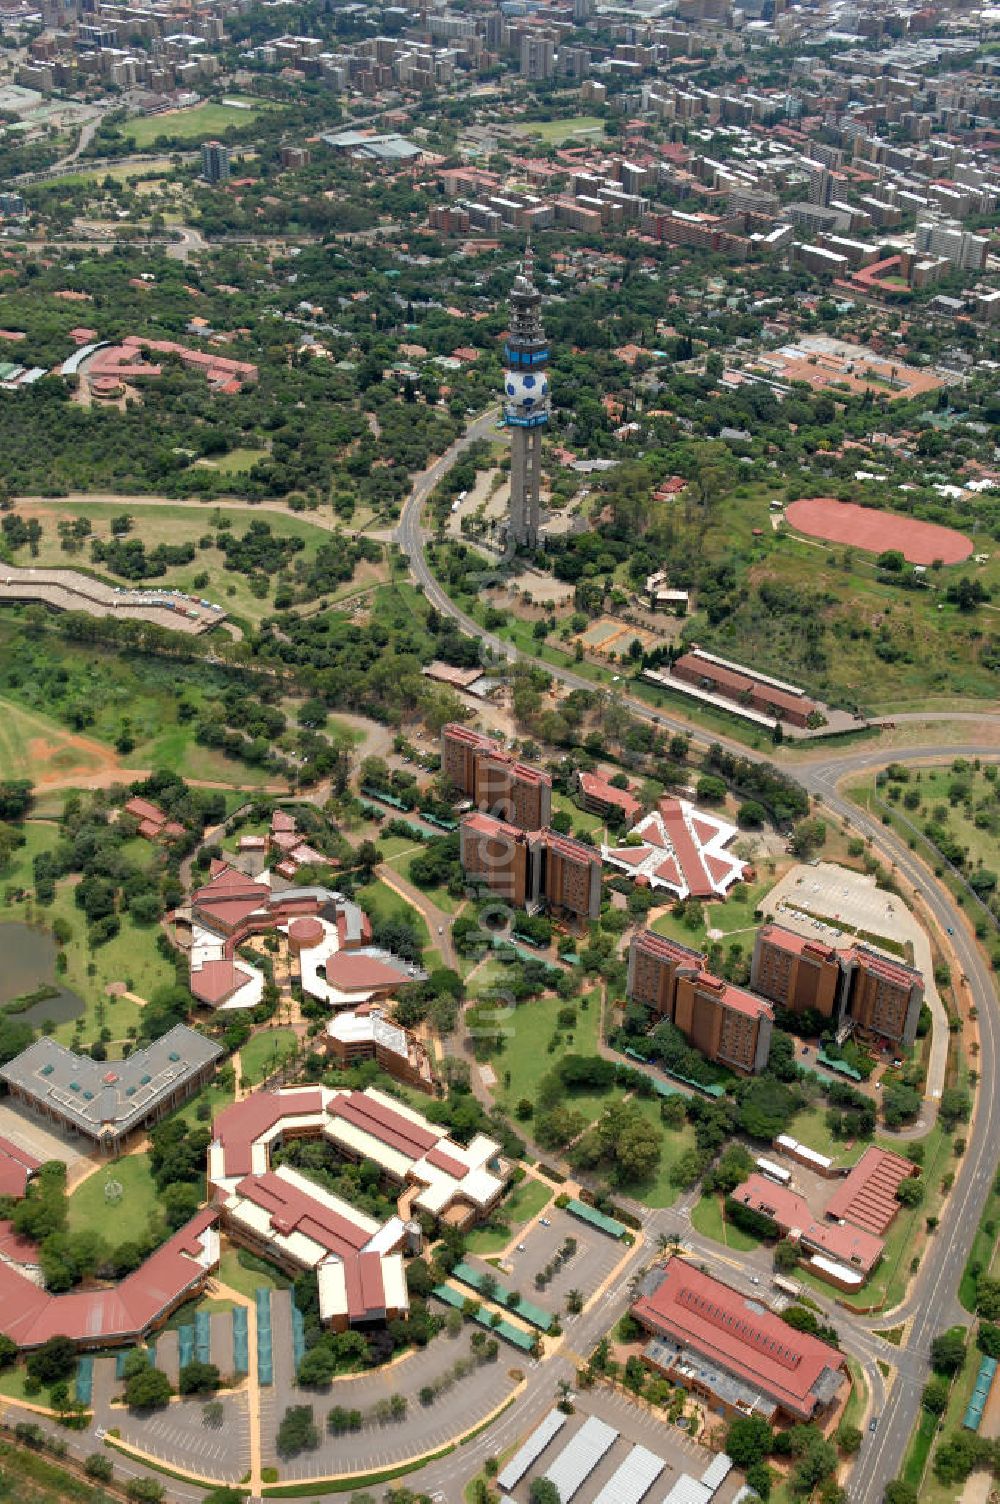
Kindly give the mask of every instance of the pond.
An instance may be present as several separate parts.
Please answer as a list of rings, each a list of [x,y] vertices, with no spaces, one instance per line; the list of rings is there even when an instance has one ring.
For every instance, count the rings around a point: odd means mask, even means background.
[[[0,926],[0,1007],[46,984],[60,987],[57,994],[36,1003],[14,1015],[37,1028],[46,1020],[59,1024],[73,1020],[85,1012],[85,1004],[77,994],[59,984],[55,972],[56,943],[49,931],[19,922],[2,922]]]

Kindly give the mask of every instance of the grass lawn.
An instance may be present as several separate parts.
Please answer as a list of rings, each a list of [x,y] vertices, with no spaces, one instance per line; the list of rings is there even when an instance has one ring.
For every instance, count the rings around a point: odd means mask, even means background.
[[[207,102],[190,108],[129,120],[123,128],[123,133],[140,151],[149,148],[162,136],[188,141],[199,141],[224,132],[231,127],[249,126],[266,106],[255,100],[248,109],[224,105],[220,102]]]
[[[668,909],[657,917],[651,926],[655,932],[696,949],[703,949],[708,942],[708,930],[721,931],[723,945],[730,935],[741,944],[746,952],[752,950],[753,934],[758,925],[754,917],[756,908],[775,883],[775,877],[769,877],[756,884],[736,884],[737,894],[720,903],[704,904],[704,923],[696,929],[690,929],[683,919],[675,918]]]
[[[691,1221],[694,1228],[703,1235],[733,1250],[744,1252],[759,1246],[759,1241],[726,1221],[723,1214],[722,1197],[704,1194],[691,1211]]]
[[[598,117],[580,115],[566,119],[530,122],[515,127],[520,134],[540,137],[545,143],[559,146],[574,136],[604,137],[604,122]]]
[[[224,473],[232,474],[249,472],[258,461],[266,458],[269,452],[265,447],[237,447],[213,460],[204,460],[196,462],[204,468],[209,468]]]
[[[275,1268],[267,1271],[246,1268],[240,1263],[237,1251],[230,1247],[222,1253],[218,1275],[219,1281],[249,1298],[253,1298],[255,1290],[262,1287],[269,1288],[273,1290],[289,1288],[291,1282]]]
[[[670,1182],[670,1171],[687,1150],[695,1147],[694,1129],[687,1123],[678,1131],[663,1125],[660,1116],[660,1098],[634,1098],[648,1120],[662,1132],[662,1147],[659,1165],[653,1175],[646,1181],[636,1181],[622,1187],[623,1193],[633,1197],[648,1207],[657,1209],[671,1206],[680,1194],[680,1188]]]
[[[426,899],[443,913],[451,915],[456,912],[462,900],[453,898],[445,887],[435,887],[419,890],[426,895]],[[421,849],[411,850],[412,843],[403,846],[403,852],[388,860],[388,864],[405,879],[412,882],[410,875],[411,864],[421,853]]]
[[[847,1425],[860,1426],[860,1421],[863,1414],[868,1395],[863,1371],[855,1359],[847,1358],[847,1365],[852,1383],[851,1392],[841,1421]]]
[[[576,1001],[577,1025],[572,1031],[558,1031],[557,1014],[567,1004],[556,998],[535,999],[518,1005],[511,1016],[500,1020],[500,1030],[507,1029],[502,1052],[492,1057],[490,1062],[498,1078],[494,1094],[510,1113],[522,1097],[536,1102],[540,1079],[555,1067],[563,1054],[576,1053],[587,1056],[596,1054],[600,1022],[600,1001],[598,992]],[[567,1094],[566,1104],[582,1111],[591,1122],[614,1097],[611,1092],[604,1094]],[[549,1046],[557,1032],[561,1035],[560,1043],[550,1052]],[[498,986],[502,985],[503,966],[496,964]],[[510,1075],[510,1085],[505,1084],[507,1071]]]
[[[196,556],[190,564],[169,568],[161,580],[152,580],[216,602],[238,617],[255,623],[272,610],[273,582],[266,598],[253,595],[247,575],[224,569],[225,556],[214,542],[208,549],[199,547],[202,537],[217,538],[216,523],[229,522],[231,533],[242,537],[253,520],[265,521],[275,537],[300,539],[304,546],[292,562],[309,563],[320,545],[330,542],[333,534],[309,521],[306,515],[266,511],[258,517],[244,509],[233,509],[207,502],[200,506],[146,506],[133,508],[134,536],[141,536],[148,551],[161,544],[175,546],[190,542],[196,544]],[[56,525],[64,518],[86,518],[92,525],[92,538],[109,541],[111,519],[127,510],[122,504],[47,500],[24,511],[40,520],[43,530],[37,559],[30,559],[27,547],[15,552],[15,563],[67,569],[79,564],[116,584],[125,582],[104,567],[91,565],[89,547],[77,555],[67,555],[61,548]],[[236,475],[246,473],[265,450],[241,446],[211,461],[212,468]],[[193,577],[207,571],[209,584],[195,589]]]
[[[297,1044],[297,1037],[291,1028],[280,1027],[272,1029],[267,1029],[253,1036],[240,1050],[242,1081],[256,1083],[261,1080],[265,1072],[269,1073],[276,1068],[282,1054]]]
[[[837,1161],[846,1155],[843,1144],[832,1139],[826,1124],[826,1105],[816,1105],[808,1107],[793,1118],[785,1131],[792,1137],[814,1151],[827,1155]],[[850,1154],[852,1161],[860,1156],[857,1146]]]
[[[505,1231],[486,1227],[474,1229],[467,1237],[467,1245],[470,1252],[481,1254],[491,1254],[501,1251],[521,1227],[545,1208],[555,1193],[538,1181],[528,1178],[517,1185],[504,1203],[496,1209],[495,1216],[508,1224]]]
[[[207,1102],[210,1106],[213,1117],[233,1101],[234,1095],[232,1088],[224,1088],[216,1079],[211,1082],[197,1094],[179,1107],[169,1117],[182,1119],[191,1127],[203,1125],[197,1114],[197,1110],[200,1105]]]
[[[552,812],[565,812],[571,818],[574,832],[586,831],[593,835],[597,843],[607,839],[606,827],[600,816],[580,809],[569,797],[558,792],[552,792]]]
[[[159,1210],[157,1193],[149,1168],[148,1153],[139,1153],[114,1161],[93,1174],[72,1193],[68,1200],[69,1229],[73,1232],[92,1231],[106,1235],[111,1221],[121,1228],[125,1222],[130,1229],[137,1231],[146,1225],[150,1217]],[[110,1181],[117,1181],[123,1188],[121,1199],[113,1204],[105,1197],[105,1186]]]
[[[79,170],[57,177],[46,179],[46,187],[55,185],[68,186],[78,186],[90,184],[102,184],[109,176],[117,182],[124,182],[130,179],[166,173],[173,170],[173,164],[169,157],[160,157],[140,164],[130,163],[113,164],[91,170]]]
[[[426,949],[430,944],[431,937],[426,923],[421,914],[402,897],[380,879],[376,879],[371,883],[357,889],[355,895],[358,902],[373,921],[403,920],[413,928],[419,937],[422,946]]]

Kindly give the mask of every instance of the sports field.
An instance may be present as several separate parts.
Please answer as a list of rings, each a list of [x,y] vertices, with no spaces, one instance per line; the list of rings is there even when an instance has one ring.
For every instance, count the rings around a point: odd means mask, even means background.
[[[27,778],[40,787],[49,782],[64,783],[72,776],[85,776],[116,768],[117,760],[112,751],[90,738],[72,734],[47,717],[20,707],[10,700],[0,698],[0,778],[9,779]]]
[[[878,553],[898,549],[911,564],[928,566],[938,561],[944,564],[958,563],[968,558],[974,549],[971,540],[957,530],[894,513],[844,502],[828,497],[796,499],[786,506],[785,515],[790,525],[809,536]]]
[[[148,149],[160,136],[194,142],[224,133],[229,127],[249,126],[266,106],[257,101],[240,101],[249,107],[243,108],[218,102],[206,102],[187,109],[172,111],[130,120],[124,128],[123,134],[140,150]]]
[[[548,144],[558,146],[575,137],[594,138],[604,136],[604,123],[600,118],[591,116],[577,116],[571,118],[548,121],[536,121],[519,125],[517,129],[520,134],[538,136]]]

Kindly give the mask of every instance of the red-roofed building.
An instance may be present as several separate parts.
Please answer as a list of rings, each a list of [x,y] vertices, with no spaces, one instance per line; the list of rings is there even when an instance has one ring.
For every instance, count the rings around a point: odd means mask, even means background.
[[[628,825],[634,822],[642,812],[641,802],[627,789],[617,787],[596,773],[580,771],[577,776],[581,804],[585,810],[605,818],[621,816]]]
[[[0,1138],[0,1196],[20,1199],[25,1195],[29,1179],[41,1168],[41,1162],[32,1155],[5,1138]]]
[[[715,1407],[731,1417],[756,1413],[765,1417],[800,1422],[821,1420],[835,1404],[845,1382],[845,1359],[835,1348],[806,1333],[796,1331],[762,1305],[679,1258],[671,1258],[657,1283],[632,1306],[632,1315],[653,1337],[643,1356],[647,1364],[687,1389],[706,1396]]]
[[[629,949],[627,997],[650,1009],[656,1017],[670,1020],[705,1057],[746,1074],[761,1072],[768,1061],[774,1014],[766,1000],[712,975],[704,969],[704,955],[647,929],[634,934]]]
[[[548,825],[551,818],[551,777],[539,769],[518,762],[497,741],[456,723],[450,723],[442,729],[441,752],[443,773],[458,792],[472,799],[477,807],[524,830],[537,830]]]
[[[202,1289],[219,1260],[218,1210],[206,1207],[151,1255],[138,1269],[117,1284],[104,1289],[51,1294],[41,1288],[15,1266],[0,1260],[0,1330],[23,1350],[35,1349],[56,1335],[66,1336],[82,1350],[133,1345],[163,1324],[178,1306]]]
[[[749,704],[754,710],[797,727],[807,727],[810,715],[818,711],[818,705],[794,686],[784,684],[694,648],[676,659],[671,668],[671,676],[742,705]]]
[[[844,1222],[878,1236],[885,1236],[899,1208],[895,1191],[903,1181],[919,1173],[919,1168],[903,1156],[870,1145],[856,1164],[848,1173],[827,1204],[825,1216]]]
[[[809,1008],[840,1023],[849,1018],[860,1032],[905,1048],[913,1043],[924,995],[923,977],[917,970],[859,943],[841,951],[771,922],[757,932],[751,970],[751,986],[778,1004],[799,1013]]]
[[[810,1010],[830,1019],[837,1010],[842,978],[840,962],[836,949],[817,940],[802,936],[777,924],[771,923],[762,926],[757,932],[751,971],[751,984],[754,990],[783,1007],[798,1013]]]
[[[806,1201],[796,1192],[754,1172],[732,1192],[733,1200],[771,1218],[778,1225],[783,1237],[790,1237],[807,1253],[820,1255],[822,1262],[810,1266],[814,1272],[845,1289],[855,1289],[871,1272],[882,1258],[883,1240],[872,1232],[844,1222],[819,1220],[813,1216]],[[836,1270],[829,1269],[827,1260],[844,1268],[847,1278],[838,1278]]]

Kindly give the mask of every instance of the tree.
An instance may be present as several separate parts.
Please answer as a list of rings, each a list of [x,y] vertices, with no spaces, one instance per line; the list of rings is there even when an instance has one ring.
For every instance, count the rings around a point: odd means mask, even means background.
[[[953,1328],[941,1333],[932,1340],[930,1351],[931,1365],[935,1372],[947,1376],[953,1376],[959,1372],[962,1367],[966,1352],[964,1331],[960,1328]]]
[[[84,1469],[88,1476],[106,1484],[112,1480],[114,1470],[112,1461],[102,1453],[92,1453],[84,1460]]]
[[[803,819],[794,826],[790,844],[793,853],[803,861],[807,861],[824,845],[826,837],[826,826],[824,821],[818,818]]]
[[[8,1367],[16,1360],[19,1350],[16,1343],[4,1334],[0,1334],[0,1370]]]
[[[994,1358],[1000,1358],[1000,1325],[988,1322],[980,1322],[976,1337],[976,1346],[985,1355]]]
[[[799,1264],[799,1249],[797,1244],[789,1238],[783,1238],[775,1247],[773,1257],[774,1267],[779,1273],[790,1274]]]
[[[883,1504],[919,1504],[919,1494],[916,1486],[902,1479],[891,1480],[887,1485],[883,1493]]]
[[[536,1477],[531,1484],[529,1492],[529,1498],[530,1504],[560,1504],[560,1496],[557,1486],[544,1477]]]
[[[193,1360],[181,1367],[179,1374],[179,1391],[181,1395],[213,1393],[219,1388],[221,1379],[218,1367],[213,1363]]]
[[[304,1450],[315,1450],[320,1444],[320,1433],[314,1422],[312,1405],[287,1406],[277,1433],[276,1443],[279,1455],[284,1458],[294,1457]]]
[[[75,1370],[77,1358],[76,1348],[69,1338],[64,1336],[53,1336],[27,1358],[27,1367],[28,1375],[44,1386],[69,1377]]]
[[[860,1448],[863,1438],[861,1430],[857,1427],[842,1421],[837,1429],[835,1439],[839,1450],[846,1455],[850,1456],[856,1454]]]
[[[165,1495],[165,1486],[147,1477],[136,1477],[129,1480],[126,1490],[127,1498],[135,1504],[160,1504]]]
[[[727,1432],[725,1449],[735,1465],[745,1470],[753,1464],[764,1460],[770,1453],[774,1440],[773,1430],[765,1420],[758,1416],[737,1417],[731,1424]]]
[[[166,1374],[152,1366],[147,1365],[144,1370],[127,1380],[124,1392],[126,1402],[130,1408],[145,1411],[163,1407],[168,1404],[173,1391]]]
[[[942,1376],[934,1376],[926,1384],[922,1393],[921,1400],[923,1408],[933,1415],[942,1415],[947,1407],[950,1390],[950,1382]]]

